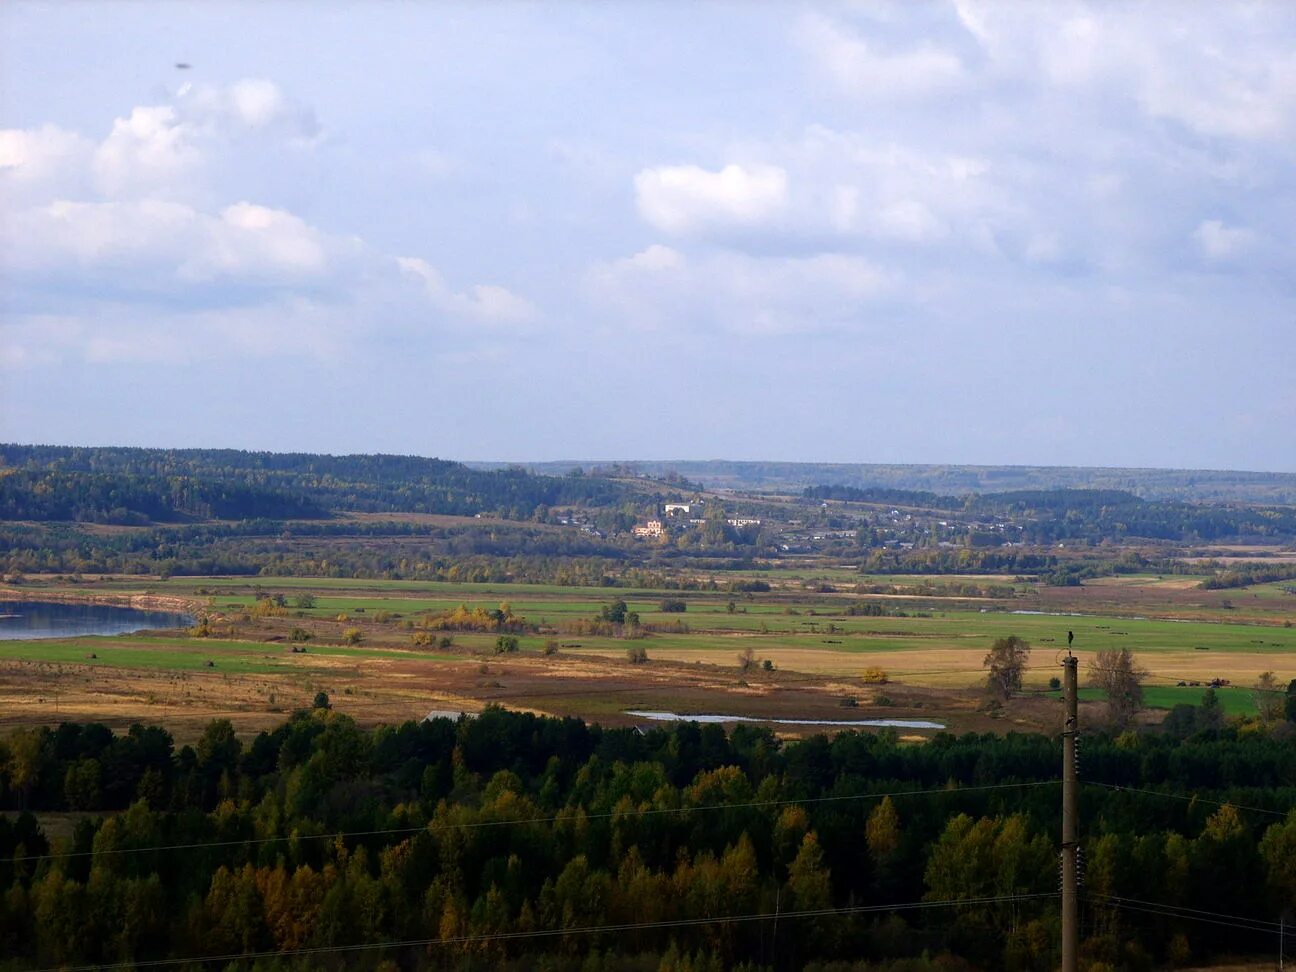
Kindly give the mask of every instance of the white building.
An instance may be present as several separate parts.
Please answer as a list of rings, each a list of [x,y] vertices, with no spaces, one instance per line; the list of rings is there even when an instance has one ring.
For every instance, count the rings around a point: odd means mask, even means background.
[[[662,536],[664,531],[663,525],[660,520],[649,520],[646,524],[633,527],[633,535],[637,537],[648,538],[658,538]]]

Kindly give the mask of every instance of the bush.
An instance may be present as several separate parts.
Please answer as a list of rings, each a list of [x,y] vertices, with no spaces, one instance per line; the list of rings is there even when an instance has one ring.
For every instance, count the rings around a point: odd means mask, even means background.
[[[326,692],[321,690],[315,696],[312,705],[312,709],[327,710],[331,708],[329,696]]]
[[[557,654],[560,646],[556,640],[548,640],[543,644],[542,653],[545,656],[552,656]]]
[[[660,606],[660,611],[664,613],[683,613],[687,611],[687,604],[684,600],[667,598],[661,601]]]
[[[316,597],[312,594],[306,593],[295,596],[294,601],[295,608],[304,609],[310,609],[315,607],[316,603]]]
[[[312,636],[311,632],[301,627],[293,627],[289,635],[290,641],[297,642],[305,642],[311,640]]]
[[[358,628],[353,627],[345,630],[343,634],[343,642],[349,645],[358,645],[364,640],[363,632]]]
[[[762,661],[761,666],[764,671],[771,672],[775,670],[775,665],[771,659],[766,658]]]
[[[646,648],[641,643],[628,647],[626,653],[628,661],[632,664],[641,664],[649,661]]]
[[[519,638],[509,635],[502,635],[497,638],[495,645],[495,650],[496,654],[509,653],[516,653],[519,648]]]

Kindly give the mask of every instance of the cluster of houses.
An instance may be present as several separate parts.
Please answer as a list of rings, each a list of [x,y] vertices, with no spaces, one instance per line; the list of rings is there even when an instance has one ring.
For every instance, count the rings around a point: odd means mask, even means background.
[[[667,524],[673,522],[681,523],[686,522],[691,525],[700,525],[706,522],[703,516],[704,503],[701,499],[686,503],[668,503],[663,505],[659,516],[632,527],[634,537],[650,539],[662,537],[666,531]],[[759,527],[762,522],[759,518],[743,517],[730,517],[725,521],[731,526],[738,528]]]

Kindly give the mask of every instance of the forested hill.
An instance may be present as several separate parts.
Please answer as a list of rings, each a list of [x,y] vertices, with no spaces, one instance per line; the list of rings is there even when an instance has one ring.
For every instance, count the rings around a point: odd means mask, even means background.
[[[797,492],[816,484],[926,491],[947,495],[1069,488],[1126,490],[1146,499],[1173,499],[1194,502],[1228,502],[1296,504],[1296,472],[1278,472],[1106,467],[953,465],[705,460],[649,460],[618,463],[640,474],[658,477],[673,474],[704,484],[709,489],[727,488],[768,492]],[[526,464],[533,473],[563,474],[576,467],[589,468],[599,463],[559,461]],[[1290,455],[1275,453],[1275,461],[1290,462]],[[476,468],[496,468],[499,464],[473,463]]]
[[[890,505],[963,514],[980,518],[1007,518],[1023,522],[1026,537],[1032,544],[1077,539],[1091,540],[1141,538],[1190,542],[1251,539],[1267,541],[1296,539],[1296,508],[1285,506],[1253,506],[1217,503],[1209,504],[1146,500],[1126,491],[1107,489],[1071,489],[1027,490],[947,496],[924,491],[821,485],[804,489],[805,498]]]
[[[569,505],[603,506],[619,502],[626,488],[602,479],[580,476],[557,477],[534,475],[521,469],[475,470],[457,462],[412,456],[378,455],[327,455],[230,450],[44,446],[0,444],[0,518],[125,523],[208,517],[243,519],[258,517],[305,518],[327,515],[327,511],[404,512],[468,515],[485,512],[521,519],[529,518],[538,507]]]

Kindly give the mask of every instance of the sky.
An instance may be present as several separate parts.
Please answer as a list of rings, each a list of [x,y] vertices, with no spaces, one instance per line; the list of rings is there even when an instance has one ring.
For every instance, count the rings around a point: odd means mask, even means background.
[[[607,3],[9,2],[0,6],[0,441],[416,454],[460,459],[657,458],[1149,466],[1296,470],[1296,4],[1151,2]]]

